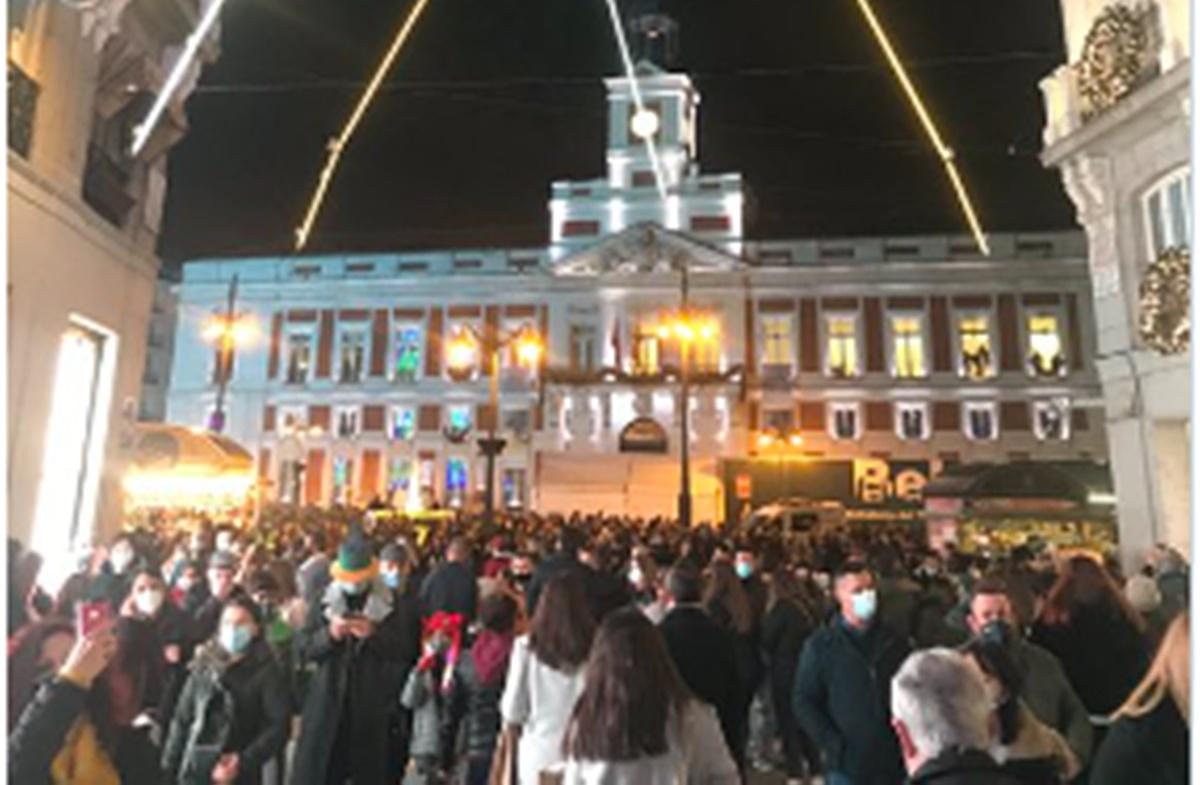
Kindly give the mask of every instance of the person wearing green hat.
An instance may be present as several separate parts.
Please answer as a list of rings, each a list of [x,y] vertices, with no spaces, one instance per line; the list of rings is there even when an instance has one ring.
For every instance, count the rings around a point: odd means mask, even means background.
[[[380,577],[378,562],[360,526],[353,521],[330,570],[332,580],[320,600],[311,605],[304,629],[297,635],[300,655],[315,667],[303,710],[301,730],[292,767],[291,785],[325,785],[350,782],[354,785],[385,785],[389,778],[388,717],[398,700],[406,669],[404,663],[416,660],[418,643],[408,642],[402,617],[396,611],[395,594]]]

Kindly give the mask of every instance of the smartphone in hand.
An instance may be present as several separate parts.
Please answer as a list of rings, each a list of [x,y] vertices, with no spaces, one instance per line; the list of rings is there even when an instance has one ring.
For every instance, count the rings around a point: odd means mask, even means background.
[[[103,626],[112,619],[113,613],[111,606],[107,601],[87,601],[79,603],[77,607],[76,620],[77,633],[79,637],[86,637],[98,628]]]

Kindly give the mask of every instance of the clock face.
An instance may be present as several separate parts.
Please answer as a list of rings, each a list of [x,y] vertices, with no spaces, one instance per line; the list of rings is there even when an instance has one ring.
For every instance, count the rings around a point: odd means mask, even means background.
[[[631,129],[634,135],[643,139],[648,139],[654,136],[658,131],[660,127],[660,121],[658,115],[654,111],[647,109],[642,109],[635,114],[631,120]]]

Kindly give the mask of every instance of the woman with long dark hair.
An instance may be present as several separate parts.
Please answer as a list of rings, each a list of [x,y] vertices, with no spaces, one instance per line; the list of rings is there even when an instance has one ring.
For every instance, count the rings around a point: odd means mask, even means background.
[[[529,635],[516,638],[510,657],[509,668],[500,706],[507,733],[515,732],[514,726],[519,726],[518,763],[518,782],[522,785],[537,785],[540,772],[562,762],[562,735],[576,700],[583,688],[583,668],[590,650],[595,627],[582,576],[577,571],[564,571],[553,576],[540,594]]]
[[[567,761],[563,785],[601,784],[610,785],[719,785],[740,783],[740,776],[727,747],[714,709],[698,700],[685,686],[668,653],[662,635],[638,610],[626,609],[611,614],[601,626],[587,666],[585,687],[572,713],[563,743]]]
[[[791,569],[781,564],[770,576],[768,583],[768,602],[762,630],[762,647],[766,656],[773,708],[775,713],[776,729],[783,748],[787,776],[790,784],[799,783],[820,767],[819,753],[800,727],[792,706],[791,693],[804,642],[818,623],[811,615],[805,604],[803,589]]]
[[[1157,654],[1147,674],[1113,715],[1113,725],[1094,756],[1091,785],[1122,785],[1134,782],[1154,783],[1158,785],[1184,785],[1188,782],[1189,762],[1189,627],[1189,614],[1185,611],[1177,616],[1165,633]]]
[[[735,724],[732,730],[734,737],[732,753],[740,768],[744,767],[749,726],[749,714],[754,695],[763,677],[763,665],[759,649],[758,631],[755,626],[753,611],[750,600],[731,564],[726,559],[714,559],[708,570],[704,606],[712,617],[733,636],[736,654],[738,695]]]
[[[1086,556],[1075,556],[1064,564],[1033,629],[1032,640],[1058,657],[1070,682],[1093,717],[1106,717],[1118,708],[1144,675],[1147,666],[1140,619],[1110,576],[1099,563]]]

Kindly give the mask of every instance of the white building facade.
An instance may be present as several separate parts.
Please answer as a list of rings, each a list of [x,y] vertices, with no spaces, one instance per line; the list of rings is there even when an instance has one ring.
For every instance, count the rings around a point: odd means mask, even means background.
[[[1190,58],[1189,0],[1141,0],[1137,2],[1062,0],[1068,62],[1042,81],[1047,116],[1043,162],[1059,169],[1088,237],[1098,351],[1097,367],[1104,392],[1106,421],[1113,460],[1124,559],[1132,564],[1150,545],[1164,541],[1187,552],[1189,541],[1189,356],[1187,342],[1187,264],[1191,235],[1189,62]]]
[[[321,505],[388,498],[400,506],[469,504],[486,484],[475,438],[494,424],[509,444],[497,464],[496,504],[528,509],[674,515],[680,479],[680,344],[664,327],[681,304],[683,269],[688,271],[688,309],[697,330],[691,352],[690,451],[694,520],[724,520],[728,490],[720,480],[722,460],[765,454],[785,443],[792,458],[808,461],[918,461],[932,474],[944,463],[1046,460],[1104,462],[1107,454],[1096,369],[1087,254],[1081,233],[997,234],[990,259],[980,256],[967,236],[754,241],[744,237],[742,177],[700,173],[695,129],[700,97],[689,79],[643,62],[638,68],[667,190],[663,199],[643,138],[632,132],[628,80],[609,79],[607,173],[602,179],[552,184],[548,247],[275,258],[202,259],[184,265],[168,410],[171,422],[202,427],[216,405],[215,348],[202,337],[207,316],[223,311],[230,283],[238,277],[238,309],[260,325],[260,340],[238,348],[229,389],[227,434],[257,452],[268,497]],[[488,406],[488,346],[523,329],[539,335],[546,349],[536,369],[522,367],[514,351],[501,352],[498,417]],[[447,372],[447,342],[470,327],[485,343],[468,378],[458,382]]]

